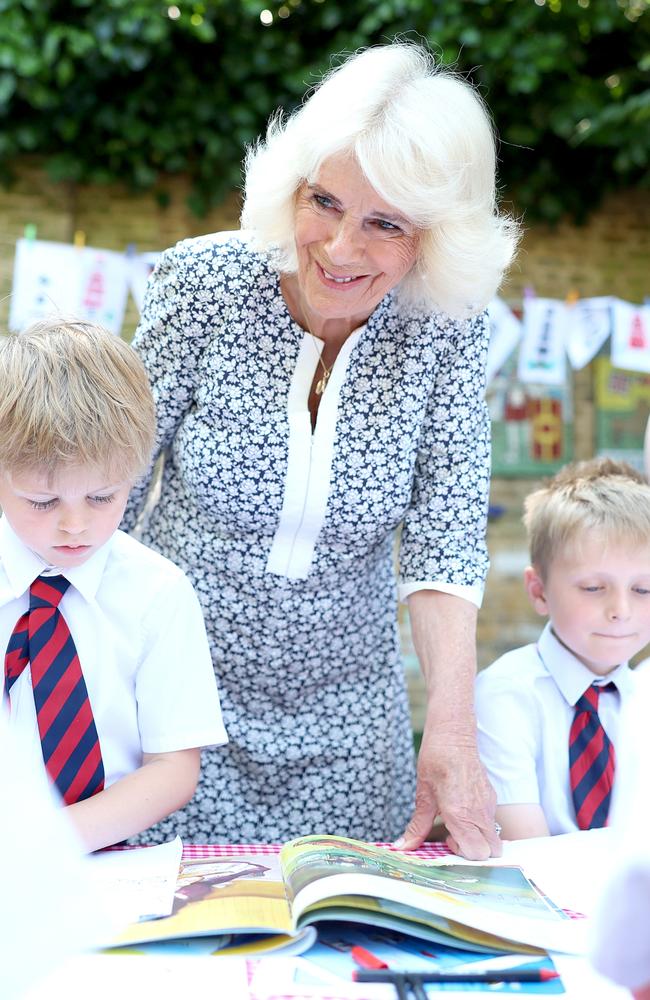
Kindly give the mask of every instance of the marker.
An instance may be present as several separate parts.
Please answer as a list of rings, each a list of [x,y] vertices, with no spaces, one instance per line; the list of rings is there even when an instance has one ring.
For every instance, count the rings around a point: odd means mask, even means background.
[[[356,945],[352,947],[350,954],[352,958],[359,967],[365,970],[384,970],[389,968],[388,964],[368,950],[361,946]]]
[[[353,979],[358,982],[375,983],[380,982],[412,986],[431,983],[461,983],[544,982],[559,978],[559,974],[556,970],[543,969],[539,970],[511,969],[499,971],[495,970],[478,973],[462,973],[428,972],[416,973],[381,971],[353,971]]]

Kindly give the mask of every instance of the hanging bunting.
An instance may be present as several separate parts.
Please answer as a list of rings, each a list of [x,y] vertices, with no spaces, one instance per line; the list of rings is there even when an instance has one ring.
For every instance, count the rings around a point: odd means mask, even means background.
[[[12,331],[19,331],[39,319],[54,316],[97,322],[118,335],[121,331],[128,292],[126,259],[125,254],[83,246],[78,238],[76,245],[30,239],[19,239],[16,248],[9,326]]]
[[[78,284],[74,277],[78,264],[76,248],[71,245],[38,240],[31,238],[22,238],[17,241],[14,263],[13,280],[8,326],[11,331],[18,332],[39,319],[51,314],[75,315],[78,304]]]
[[[611,361],[614,367],[639,372],[650,373],[650,306],[637,306],[614,298],[612,308],[613,319]]]
[[[501,299],[497,297],[488,304],[488,313],[490,328],[490,335],[486,368],[486,384],[490,385],[494,377],[506,362],[521,339],[522,333],[522,324],[507,304]]]
[[[593,359],[610,335],[612,327],[612,305],[614,300],[610,295],[579,300],[566,309],[566,350],[573,370],[580,370]]]
[[[125,313],[128,290],[127,262],[124,254],[91,248],[85,248],[81,251],[80,268],[80,297],[79,312],[80,318],[100,324],[116,334],[120,333]]]
[[[130,290],[139,312],[141,313],[146,289],[149,278],[158,260],[162,256],[158,251],[148,253],[132,253],[127,255],[129,267],[129,280]]]
[[[524,298],[523,307],[523,336],[519,355],[518,378],[525,383],[534,383],[540,385],[560,385],[565,382],[566,374],[565,336],[567,307],[563,301],[541,298]]]

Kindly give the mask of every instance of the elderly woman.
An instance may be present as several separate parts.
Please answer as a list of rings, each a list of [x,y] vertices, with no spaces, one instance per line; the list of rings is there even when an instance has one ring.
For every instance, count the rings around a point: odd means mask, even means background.
[[[134,343],[148,368],[158,408],[160,447],[166,455],[160,497],[144,530],[143,539],[179,564],[193,580],[204,609],[230,745],[204,754],[203,778],[193,803],[159,827],[155,837],[177,832],[190,841],[276,841],[317,831],[418,846],[440,814],[451,834],[450,843],[468,856],[481,858],[501,852],[493,817],[493,795],[477,757],[473,708],[476,614],[487,564],[484,540],[489,472],[489,426],[483,399],[487,333],[484,310],[513,254],[515,227],[495,211],[495,152],[490,120],[470,85],[436,65],[421,46],[394,43],[355,54],[332,72],[290,119],[273,118],[266,137],[247,157],[243,231],[184,241],[163,255],[152,278]],[[414,751],[396,620],[397,594],[408,603],[416,648],[427,682],[428,706],[414,802]],[[398,588],[394,576],[393,540],[401,524]],[[126,523],[131,525],[145,497],[142,487]]]

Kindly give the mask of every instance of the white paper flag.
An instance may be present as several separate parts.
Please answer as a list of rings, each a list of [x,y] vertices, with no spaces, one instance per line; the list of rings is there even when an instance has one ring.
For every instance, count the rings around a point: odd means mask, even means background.
[[[611,362],[614,367],[647,373],[650,372],[650,306],[636,306],[615,298],[612,305],[613,322]]]
[[[129,271],[130,290],[139,312],[141,313],[147,284],[150,276],[158,260],[162,253],[152,252],[151,253],[133,254],[127,256]]]
[[[31,239],[21,239],[17,241],[14,263],[13,283],[9,319],[9,329],[17,332],[39,319],[52,314],[76,315],[78,304],[78,274],[79,250],[72,245]]]
[[[502,368],[521,338],[522,334],[522,324],[512,311],[503,300],[497,297],[488,304],[488,312],[490,327],[490,334],[486,370],[486,384],[489,385],[496,374]]]
[[[579,370],[592,360],[612,331],[612,305],[614,301],[612,297],[606,296],[578,300],[575,304],[567,306],[566,315],[567,319],[566,350],[573,369]]]
[[[542,385],[558,385],[564,383],[566,371],[565,339],[567,306],[563,301],[540,298],[526,298],[523,304],[523,337],[519,355],[518,378],[525,383],[534,383]]]
[[[128,270],[126,254],[86,247],[81,250],[80,291],[80,301],[77,313],[80,318],[103,325],[114,333],[119,334],[122,327],[128,293]]]
[[[57,315],[101,324],[118,335],[122,327],[128,291],[126,258],[124,254],[90,247],[77,247],[67,244],[27,239],[17,241],[9,322],[11,331],[19,331],[38,319]]]

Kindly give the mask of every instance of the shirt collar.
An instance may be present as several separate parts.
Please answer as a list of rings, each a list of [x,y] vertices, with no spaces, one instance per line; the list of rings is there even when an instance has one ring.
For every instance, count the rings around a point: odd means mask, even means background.
[[[23,543],[15,533],[4,515],[0,519],[0,561],[6,573],[6,583],[0,584],[0,602],[20,597],[29,587],[35,578],[46,570],[52,569],[41,557]],[[87,601],[92,601],[96,595],[111,549],[114,535],[108,541],[81,565],[56,571],[62,573]]]
[[[627,661],[621,664],[604,677],[600,678],[589,670],[575,655],[560,642],[553,632],[549,621],[545,627],[537,643],[537,648],[540,659],[569,705],[574,706],[590,686],[597,681],[603,684],[613,682],[622,695],[627,695],[632,686],[632,672],[629,667]]]

